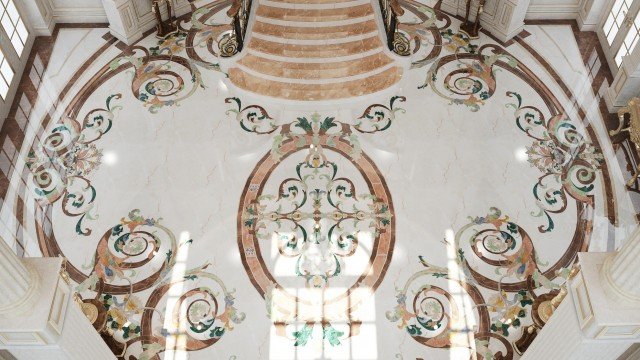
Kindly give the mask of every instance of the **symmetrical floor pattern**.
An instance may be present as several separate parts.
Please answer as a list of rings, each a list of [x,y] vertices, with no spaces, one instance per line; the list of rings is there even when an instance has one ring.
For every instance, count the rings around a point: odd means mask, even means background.
[[[428,2],[406,1],[402,28],[412,40],[410,67],[403,75],[395,60],[384,53],[368,2],[360,1],[310,0],[306,2],[261,1],[249,46],[229,71],[218,56],[216,42],[228,29],[227,0],[206,4],[181,23],[181,32],[161,41],[150,35],[122,52],[104,29],[61,29],[31,107],[18,106],[25,118],[9,118],[2,131],[11,131],[1,150],[15,160],[10,171],[0,160],[2,172],[12,177],[0,212],[1,236],[18,244],[28,255],[63,256],[68,259],[67,269],[85,306],[95,310],[94,326],[125,360],[175,359],[296,360],[301,359],[386,360],[517,359],[513,345],[529,325],[539,322],[534,309],[558,291],[579,251],[612,251],[637,225],[623,176],[630,176],[615,160],[586,66],[570,26],[526,25],[526,33],[505,46],[484,35],[474,41],[458,31],[459,22]],[[348,101],[292,101],[356,96]],[[397,81],[392,94],[373,93]],[[311,19],[324,19],[322,27],[308,26]]]
[[[320,100],[341,99],[374,93],[386,89],[401,80],[403,70],[385,50],[376,21],[375,13],[370,0],[260,0],[257,9],[246,54],[229,71],[230,80],[240,88],[264,95],[293,100]]]

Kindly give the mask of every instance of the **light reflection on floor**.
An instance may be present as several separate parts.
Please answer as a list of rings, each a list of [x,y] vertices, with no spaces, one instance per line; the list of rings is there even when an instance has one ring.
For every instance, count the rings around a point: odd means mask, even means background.
[[[19,183],[23,168],[27,185],[15,187],[25,206],[23,222],[8,218],[17,194],[10,194],[3,204],[3,223],[21,226],[29,253],[68,257],[83,300],[102,303],[107,328],[127,355],[151,359],[306,359],[383,360],[488,358],[497,353],[516,358],[511,345],[533,321],[530,314],[535,297],[554,290],[540,286],[531,291],[523,283],[532,277],[571,265],[560,260],[567,249],[609,247],[606,201],[616,195],[607,192],[606,183],[619,181],[615,162],[607,161],[605,170],[597,154],[612,152],[595,114],[585,121],[575,114],[595,101],[588,86],[594,75],[581,65],[579,51],[570,46],[550,52],[548,34],[573,45],[570,27],[527,26],[532,35],[504,49],[487,37],[472,41],[457,33],[457,20],[434,34],[442,43],[441,53],[427,63],[408,69],[400,85],[387,93],[339,103],[285,103],[235,89],[224,74],[191,59],[180,41],[159,45],[152,36],[142,41],[131,59],[112,46],[96,57],[55,111],[52,123],[21,149],[20,159],[28,159],[29,149],[38,153],[15,173],[13,183]],[[49,68],[56,77],[46,79],[41,100],[52,99],[69,78],[88,55],[66,47],[65,43],[85,37],[96,42],[106,30],[62,29]],[[145,232],[160,242],[159,250],[127,255],[121,250],[120,235]],[[529,42],[563,76],[581,76],[570,83],[579,93],[565,95],[549,70],[523,46]],[[596,175],[582,191],[555,179],[572,179],[574,166],[585,166]],[[175,52],[174,63],[141,54],[157,46]],[[558,129],[567,128],[574,123],[580,148],[571,147]],[[571,121],[557,128],[544,126],[558,113],[566,113]],[[193,47],[201,61],[215,63],[219,60],[205,48]],[[427,40],[411,60],[424,59],[433,49]],[[618,231],[635,222],[621,210]],[[503,297],[496,288],[504,282],[508,288]],[[196,37],[207,37],[208,28],[196,31]],[[102,67],[115,67],[92,80]],[[190,306],[205,297],[208,305]],[[454,52],[465,53],[461,59],[451,59]],[[495,63],[484,62],[499,52]],[[177,251],[170,254],[173,236]]]

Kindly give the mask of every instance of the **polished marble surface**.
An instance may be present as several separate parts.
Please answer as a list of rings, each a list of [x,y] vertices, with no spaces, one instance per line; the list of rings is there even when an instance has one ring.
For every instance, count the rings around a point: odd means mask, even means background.
[[[127,359],[461,359],[477,354],[484,358],[518,358],[511,345],[532,322],[532,307],[563,283],[578,251],[611,251],[636,227],[636,210],[624,185],[627,174],[616,159],[590,75],[571,25],[533,25],[506,47],[485,35],[474,41],[457,32],[459,21],[433,9],[433,4],[408,1],[402,29],[415,38],[410,59],[391,58],[405,68],[401,81],[381,92],[355,98],[326,101],[297,101],[264,96],[235,86],[226,74],[236,60],[220,60],[212,43],[226,30],[226,2],[212,2],[193,13],[194,21],[182,22],[183,35],[159,41],[151,35],[122,53],[103,29],[60,29],[33,106],[2,207],[3,237],[15,241],[17,230],[25,255],[66,256],[69,272],[85,302],[100,312],[96,322],[116,353],[125,353]],[[273,76],[291,76],[302,82],[310,73],[284,67]]]
[[[401,80],[403,73],[403,62],[394,59],[381,37],[384,32],[376,21],[376,13],[370,1],[364,0],[351,1],[335,0],[262,0],[254,3],[255,15],[247,37],[246,50],[229,70],[230,81],[236,86],[247,91],[274,98],[303,101],[346,99],[384,91]]]

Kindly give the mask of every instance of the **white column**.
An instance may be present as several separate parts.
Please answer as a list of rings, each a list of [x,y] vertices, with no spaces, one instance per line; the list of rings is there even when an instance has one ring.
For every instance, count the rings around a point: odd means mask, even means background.
[[[0,350],[8,350],[17,360],[64,360],[73,359],[116,360],[114,355],[88,320],[78,305],[71,301],[72,288],[64,272],[64,260],[60,258],[35,258],[21,259],[16,256],[4,240],[0,238]]]
[[[53,8],[48,0],[35,0],[31,1],[26,1],[22,2],[22,6],[26,14],[28,24],[30,24],[36,36],[50,36],[52,35],[55,24],[53,17]]]
[[[0,318],[9,317],[14,317],[23,314],[34,302],[38,287],[39,281],[38,276],[34,269],[26,267],[4,240],[0,239],[0,295]]]
[[[524,21],[527,10],[529,6],[530,0],[495,0],[495,10],[488,9],[481,17],[481,24],[493,35],[501,41],[506,42],[510,40],[524,29]],[[489,14],[490,10],[494,14]],[[489,4],[488,1],[485,10]]]
[[[603,286],[608,295],[622,304],[636,305],[640,304],[640,228],[638,228],[618,251],[609,255],[605,261],[601,272]]]
[[[552,317],[539,333],[534,341],[522,357],[521,360],[539,360],[543,359],[564,360],[568,359],[577,360],[614,360],[629,347],[628,343],[593,341],[586,340],[580,328],[572,301],[569,295],[555,311]]]
[[[608,1],[596,0],[581,0],[579,7],[578,15],[577,20],[580,30],[581,31],[595,31],[605,11],[606,6],[608,5]]]
[[[484,5],[483,12],[480,16],[480,26],[501,41],[506,42],[510,40],[523,30],[525,16],[531,0],[487,0]],[[449,14],[464,17],[466,14],[466,8],[467,0],[444,0],[441,4],[441,9]],[[479,0],[471,0],[469,20],[474,22],[477,14]]]
[[[130,45],[142,38],[143,30],[140,26],[139,20],[132,0],[102,0],[103,5],[108,19],[110,32],[121,41],[128,45]]]
[[[578,257],[581,270],[577,276],[568,282],[569,292],[567,297],[558,308],[521,359],[529,360],[553,358],[555,360],[577,359],[584,360],[616,360],[634,343],[640,342],[640,228],[626,240],[623,247],[614,253],[579,253]]]
[[[188,0],[173,0],[174,12],[176,17],[179,17],[188,13],[191,12],[191,5]]]
[[[465,8],[466,0],[443,0],[441,3],[441,10],[449,14],[454,15],[454,16],[459,14],[459,10],[460,6],[463,9]],[[460,15],[464,17],[465,13],[464,10],[463,11]]]

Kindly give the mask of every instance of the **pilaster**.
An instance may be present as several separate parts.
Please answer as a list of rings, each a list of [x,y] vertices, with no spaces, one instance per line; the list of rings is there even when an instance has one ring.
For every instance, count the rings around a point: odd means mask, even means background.
[[[90,323],[78,305],[71,301],[72,288],[64,267],[64,258],[33,258],[19,259],[1,238],[0,241],[0,303],[0,350],[7,350],[19,360],[59,360],[78,359],[115,360],[114,355]]]
[[[53,14],[53,7],[50,0],[35,0],[31,1],[25,1],[21,4],[24,9],[26,15],[27,21],[30,25],[36,36],[51,36],[53,32],[55,25]]]
[[[579,9],[577,19],[578,24],[580,31],[595,31],[605,11],[607,5],[607,1],[599,0],[581,0],[579,5]]]
[[[604,266],[606,260],[611,257],[612,253],[579,253],[580,273],[568,282],[568,295],[558,308],[523,356],[522,360],[550,359],[559,360],[615,360],[628,349],[631,344],[640,341],[640,303],[629,303],[623,304],[610,295],[607,277],[602,275],[603,270],[608,271]]]
[[[121,41],[128,45],[130,45],[142,38],[143,34],[137,14],[132,0],[101,0],[108,19],[110,32]]]

